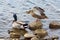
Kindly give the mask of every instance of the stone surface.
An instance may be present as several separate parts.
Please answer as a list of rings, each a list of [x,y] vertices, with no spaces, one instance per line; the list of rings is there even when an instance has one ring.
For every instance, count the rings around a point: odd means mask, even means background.
[[[36,37],[32,37],[34,38],[31,38],[31,40],[38,40],[40,39]]]
[[[26,38],[31,38],[35,36],[34,34],[27,33],[23,36]]]
[[[40,37],[42,38],[48,35],[47,31],[43,29],[37,29],[37,31],[36,29],[34,33]]]
[[[23,40],[32,40],[30,39],[36,35],[29,33],[27,33],[24,35],[25,39]]]
[[[52,21],[49,25],[49,28],[54,29],[59,29],[60,27],[60,23],[56,21]]]
[[[33,30],[40,29],[41,29],[43,25],[42,25],[41,21],[34,21],[29,24],[29,29]]]

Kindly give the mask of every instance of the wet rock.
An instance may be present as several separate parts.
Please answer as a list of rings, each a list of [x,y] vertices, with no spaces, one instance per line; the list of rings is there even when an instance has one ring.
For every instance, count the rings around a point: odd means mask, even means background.
[[[32,37],[34,38],[31,38],[31,40],[38,40],[40,39],[36,37]]]
[[[52,40],[58,40],[60,38],[58,36],[54,36],[53,35]]]
[[[47,36],[42,39],[44,40],[50,40],[52,39],[48,36]]]
[[[14,28],[11,30],[7,32],[9,33],[11,38],[20,38],[20,36],[25,34],[26,33],[28,32],[24,29],[20,29]]]
[[[34,33],[40,37],[41,38],[42,38],[48,35],[47,31],[43,29],[37,29],[37,31],[36,29]]]
[[[50,36],[43,38],[43,40],[58,40],[60,38],[57,36],[48,37]]]
[[[43,28],[42,27],[42,23],[39,21],[34,21],[29,24],[29,29],[34,30]]]
[[[10,38],[20,38],[20,35],[18,31],[18,33],[16,32],[11,32],[10,34]]]
[[[20,38],[11,38],[8,40],[20,40]]]
[[[31,38],[35,36],[35,35],[28,33],[27,33],[24,35],[25,39],[26,40],[30,40]]]
[[[59,29],[60,27],[60,23],[56,21],[52,21],[49,25],[49,28],[54,29]]]
[[[24,29],[20,29],[21,36],[22,35],[23,35],[28,32]]]
[[[21,36],[20,31],[21,30],[15,29],[11,29],[13,30],[9,30],[10,38],[20,38],[20,34]]]

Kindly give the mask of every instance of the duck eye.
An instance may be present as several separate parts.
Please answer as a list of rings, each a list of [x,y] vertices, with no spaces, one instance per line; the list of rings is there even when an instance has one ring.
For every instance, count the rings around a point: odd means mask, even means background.
[[[36,33],[35,35],[37,35]]]

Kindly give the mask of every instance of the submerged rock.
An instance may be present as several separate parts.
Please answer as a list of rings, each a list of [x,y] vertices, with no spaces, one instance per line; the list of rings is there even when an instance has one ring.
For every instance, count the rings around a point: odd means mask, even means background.
[[[60,27],[60,23],[56,21],[52,21],[49,25],[49,28],[54,29],[59,29]]]

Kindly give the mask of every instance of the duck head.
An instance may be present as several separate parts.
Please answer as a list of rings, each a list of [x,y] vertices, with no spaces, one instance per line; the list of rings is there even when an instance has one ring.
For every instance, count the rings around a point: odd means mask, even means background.
[[[28,14],[34,13],[33,12],[33,10],[30,10],[25,12]]]
[[[14,21],[12,22],[17,21],[17,15],[15,14],[13,14]]]

